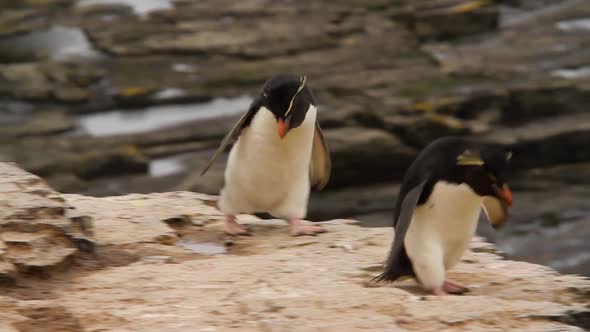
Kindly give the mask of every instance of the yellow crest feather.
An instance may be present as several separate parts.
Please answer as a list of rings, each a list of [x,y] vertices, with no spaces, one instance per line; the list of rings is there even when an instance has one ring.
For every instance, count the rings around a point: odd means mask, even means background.
[[[457,165],[470,166],[479,166],[484,165],[484,161],[480,157],[479,153],[475,153],[469,150],[465,150],[464,152],[460,154],[457,158]]]
[[[302,76],[301,78],[300,76],[300,85],[297,90],[295,94],[293,96],[290,102],[289,107],[285,114],[286,117],[291,111],[293,106],[294,100],[300,91],[302,91],[305,85],[307,77],[306,76]]]

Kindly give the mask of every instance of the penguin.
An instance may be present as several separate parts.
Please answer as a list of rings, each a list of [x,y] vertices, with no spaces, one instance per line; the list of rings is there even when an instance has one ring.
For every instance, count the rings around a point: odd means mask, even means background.
[[[313,235],[324,232],[323,228],[302,223],[307,211],[308,198],[311,188],[321,190],[327,185],[330,176],[331,164],[329,150],[317,120],[317,110],[315,97],[307,84],[307,77],[288,74],[280,74],[274,76],[267,81],[246,112],[225,137],[201,174],[202,176],[230,143],[235,142],[230,151],[224,174],[224,186],[221,191],[218,207],[225,215],[224,230],[231,235],[250,235],[247,229],[236,222],[236,215],[263,212],[288,221],[290,236]]]
[[[511,156],[511,152],[499,146],[473,141],[458,137],[447,137],[435,140],[422,150],[408,169],[403,179],[395,209],[393,221],[395,236],[383,273],[372,280],[371,284],[394,281],[402,277],[414,277],[425,289],[436,295],[461,294],[469,290],[465,287],[446,278],[446,271],[458,263],[475,233],[482,207],[492,227],[497,228],[503,225],[508,218],[508,209],[512,204],[512,194],[505,181]]]

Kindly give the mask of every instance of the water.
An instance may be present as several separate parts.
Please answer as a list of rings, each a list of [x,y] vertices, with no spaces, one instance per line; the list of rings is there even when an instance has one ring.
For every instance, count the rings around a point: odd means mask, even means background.
[[[24,58],[37,57],[45,57],[54,60],[66,60],[74,58],[96,58],[102,55],[94,49],[84,33],[79,29],[56,25],[45,30],[32,32],[22,35],[0,39],[0,49],[7,50],[16,57],[20,56]]]
[[[4,102],[0,104],[0,126],[14,125],[22,123],[28,120],[33,110],[33,106],[28,103],[17,101],[10,101],[8,102]]]
[[[509,257],[550,266],[563,273],[575,273],[590,276],[590,252],[587,240],[590,236],[590,229],[587,225],[590,221],[590,210],[567,210],[558,213],[545,215],[515,227],[511,234],[502,238],[498,243],[499,248],[507,253]]]
[[[180,156],[175,156],[163,158],[154,159],[150,161],[149,168],[149,175],[153,177],[160,177],[183,173],[186,169],[185,161],[187,157],[182,155]]]
[[[185,97],[187,94],[185,90],[177,88],[165,88],[156,93],[155,97],[160,100],[164,100],[168,99]]]
[[[78,6],[100,5],[104,5],[121,4],[126,5],[132,8],[135,14],[139,16],[146,16],[150,13],[157,10],[167,9],[171,9],[174,7],[171,0],[78,0]]]
[[[517,7],[513,7],[505,5],[500,5],[500,27],[508,27],[526,23],[530,23],[543,18],[544,17],[548,17],[557,13],[582,4],[588,0],[548,0],[542,1],[536,0],[528,3],[524,2]]]
[[[252,99],[246,96],[232,98],[218,98],[206,103],[175,105],[169,105],[149,107],[141,110],[133,111],[124,111],[114,110],[114,111],[83,115],[78,118],[78,125],[82,131],[96,137],[148,132],[179,124],[190,121],[199,120],[220,116],[240,114],[246,111]]]
[[[207,255],[215,255],[226,254],[227,250],[225,246],[218,244],[210,242],[203,242],[201,243],[187,240],[177,241],[176,245],[182,248],[188,249],[195,253]]]
[[[193,66],[188,64],[181,63],[177,63],[177,64],[172,65],[172,70],[176,71],[177,72],[190,73],[195,71],[197,69]]]
[[[571,79],[586,78],[590,77],[590,66],[585,66],[581,67],[572,69],[561,69],[552,71],[551,74],[554,76],[567,79]]]
[[[577,19],[561,21],[556,24],[558,29],[564,31],[579,31],[590,30],[590,18],[580,18],[582,19]]]

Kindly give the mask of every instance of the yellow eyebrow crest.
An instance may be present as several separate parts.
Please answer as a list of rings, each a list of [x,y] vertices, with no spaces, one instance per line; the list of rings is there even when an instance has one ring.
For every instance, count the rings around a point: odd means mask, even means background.
[[[293,106],[294,100],[296,97],[298,93],[302,91],[305,85],[307,77],[306,76],[302,76],[301,78],[300,76],[300,85],[297,90],[295,94],[293,96],[290,102],[289,107],[285,114],[286,117],[291,111]]]

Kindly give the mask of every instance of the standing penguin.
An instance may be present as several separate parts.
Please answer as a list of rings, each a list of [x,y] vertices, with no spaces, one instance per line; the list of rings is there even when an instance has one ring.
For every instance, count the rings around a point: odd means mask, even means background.
[[[310,186],[321,190],[327,183],[330,175],[331,163],[328,149],[316,118],[317,109],[314,97],[306,82],[306,77],[282,74],[273,77],[265,83],[261,92],[253,101],[248,110],[226,136],[202,173],[206,172],[220,153],[233,141],[237,140],[230,152],[225,171],[225,182],[219,202],[219,208],[226,216],[224,228],[227,233],[233,235],[247,235],[249,231],[236,222],[236,214],[243,213],[267,212],[276,217],[287,219],[289,226],[289,231],[292,236],[305,235],[313,235],[324,231],[321,227],[303,224],[301,219],[306,215]]]
[[[475,232],[482,206],[493,228],[500,227],[508,217],[507,209],[512,203],[512,195],[505,181],[505,177],[511,153],[501,148],[482,143],[471,142],[461,138],[449,137],[435,140],[421,152],[409,168],[402,183],[394,215],[395,238],[386,265],[384,273],[373,279],[372,283],[394,281],[403,276],[415,276],[425,289],[437,295],[460,294],[467,291],[466,287],[446,279],[446,271],[458,263]]]

